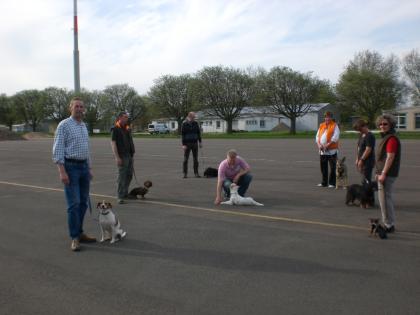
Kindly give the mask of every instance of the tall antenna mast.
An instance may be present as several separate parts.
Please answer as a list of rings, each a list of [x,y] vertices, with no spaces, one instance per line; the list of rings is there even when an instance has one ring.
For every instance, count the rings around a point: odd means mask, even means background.
[[[79,93],[80,91],[80,69],[79,60],[78,39],[78,30],[77,9],[77,0],[74,0],[74,28],[73,26],[74,34],[74,87],[75,93]]]

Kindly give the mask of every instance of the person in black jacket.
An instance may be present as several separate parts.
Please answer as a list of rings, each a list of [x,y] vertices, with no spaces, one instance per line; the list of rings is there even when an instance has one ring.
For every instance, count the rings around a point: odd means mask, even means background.
[[[193,154],[194,165],[193,165],[195,177],[200,177],[198,170],[199,163],[198,160],[198,145],[202,149],[202,144],[201,133],[199,124],[195,120],[196,116],[194,112],[190,112],[187,117],[186,121],[182,125],[181,131],[182,137],[182,147],[184,151],[183,172],[185,178],[187,178],[188,168],[188,161],[191,150]]]
[[[363,119],[359,119],[354,125],[354,129],[360,133],[357,148],[356,159],[355,163],[358,171],[362,174],[362,181],[366,180],[371,182],[372,173],[375,163],[375,136],[370,131],[368,127],[368,123]]]
[[[113,151],[118,169],[117,190],[118,203],[123,204],[125,198],[127,198],[129,186],[133,176],[133,172],[134,168],[133,163],[133,158],[135,151],[131,130],[128,123],[129,117],[126,112],[121,112],[118,116],[114,126],[112,129],[111,140],[112,151]]]

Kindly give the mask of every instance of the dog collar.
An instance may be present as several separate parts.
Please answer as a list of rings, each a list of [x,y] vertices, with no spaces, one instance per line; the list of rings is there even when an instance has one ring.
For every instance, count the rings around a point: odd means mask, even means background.
[[[105,215],[109,214],[109,211],[105,211],[107,212],[101,212],[102,215]]]

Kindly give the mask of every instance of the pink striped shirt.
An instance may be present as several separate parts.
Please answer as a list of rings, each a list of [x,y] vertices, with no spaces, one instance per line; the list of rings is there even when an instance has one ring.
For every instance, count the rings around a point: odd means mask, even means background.
[[[249,166],[243,159],[238,156],[236,156],[235,163],[234,165],[230,166],[227,159],[223,160],[220,164],[218,169],[218,173],[219,179],[223,181],[227,178],[228,179],[233,180],[234,178],[241,170],[250,168],[249,167]]]

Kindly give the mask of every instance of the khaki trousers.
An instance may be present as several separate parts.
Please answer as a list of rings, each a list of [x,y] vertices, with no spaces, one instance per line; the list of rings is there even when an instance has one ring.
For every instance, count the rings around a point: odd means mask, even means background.
[[[389,228],[395,225],[395,212],[393,198],[393,185],[397,177],[387,177],[382,185],[379,181],[378,184],[378,197],[382,215],[382,220],[385,226]]]

